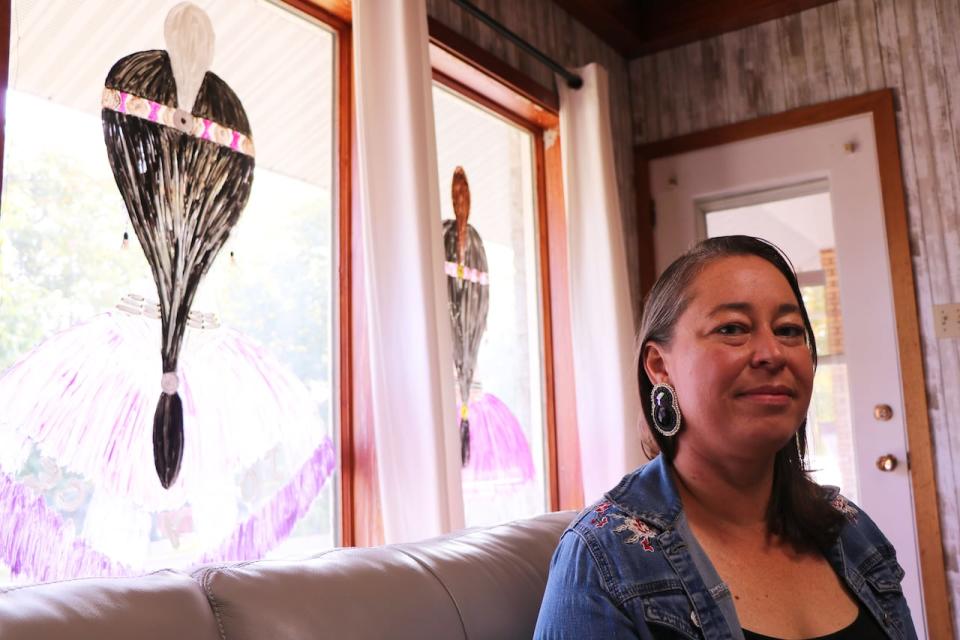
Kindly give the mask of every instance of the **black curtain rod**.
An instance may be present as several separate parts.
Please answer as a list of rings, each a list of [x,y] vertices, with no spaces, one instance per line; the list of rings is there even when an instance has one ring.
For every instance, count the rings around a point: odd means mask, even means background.
[[[458,5],[500,34],[510,40],[523,50],[560,75],[565,79],[568,86],[574,89],[580,89],[583,84],[582,78],[564,67],[533,46],[515,33],[508,29],[491,16],[467,0],[452,0]]]

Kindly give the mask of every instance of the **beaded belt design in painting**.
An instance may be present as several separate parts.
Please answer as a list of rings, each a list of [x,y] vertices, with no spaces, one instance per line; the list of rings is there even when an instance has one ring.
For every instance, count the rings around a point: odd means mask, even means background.
[[[249,136],[208,119],[194,116],[188,112],[159,103],[122,91],[105,87],[102,96],[102,107],[120,113],[131,115],[177,129],[196,138],[211,141],[252,157],[255,155],[253,141]]]

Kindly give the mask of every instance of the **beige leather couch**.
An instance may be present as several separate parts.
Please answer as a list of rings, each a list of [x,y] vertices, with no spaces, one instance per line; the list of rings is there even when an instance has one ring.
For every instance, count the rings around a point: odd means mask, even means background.
[[[467,530],[422,542],[370,548],[338,548],[306,560],[290,561],[267,560],[205,567],[189,575],[169,570],[134,578],[81,579],[15,588],[0,592],[0,640],[90,639],[223,640],[340,638],[499,639],[531,638],[547,577],[550,558],[563,530],[576,514],[561,512],[489,528]]]

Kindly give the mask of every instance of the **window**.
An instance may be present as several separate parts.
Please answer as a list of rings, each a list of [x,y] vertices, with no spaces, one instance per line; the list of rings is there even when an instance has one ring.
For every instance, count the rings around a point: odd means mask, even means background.
[[[462,474],[466,526],[490,524],[540,513],[547,508],[542,342],[533,156],[534,137],[529,131],[463,98],[438,84],[433,91],[437,137],[439,180],[441,187],[441,216],[446,220],[456,219],[450,189],[455,167],[463,167],[469,183],[471,204],[468,222],[479,233],[488,266],[486,282],[475,286],[487,289],[489,309],[464,309],[462,313],[475,315],[465,322],[486,325],[476,353],[476,365],[469,394],[470,456]],[[456,277],[456,260],[449,260],[448,270]],[[464,390],[458,389],[462,404]],[[455,232],[455,223],[447,226]]]
[[[0,481],[0,532],[16,544],[0,548],[0,582],[45,580],[80,575],[133,573],[160,567],[315,551],[338,541],[336,347],[337,176],[334,161],[338,128],[335,121],[337,34],[319,22],[270,3],[254,0],[200,0],[216,31],[216,52],[211,70],[227,82],[245,105],[257,147],[256,168],[250,201],[199,290],[180,359],[186,443],[181,476],[170,490],[162,490],[154,472],[151,433],[161,371],[155,287],[107,162],[100,120],[100,96],[107,71],[116,60],[132,52],[163,48],[163,19],[176,0],[118,5],[107,0],[32,2],[14,0],[0,219]],[[16,554],[41,548],[66,551],[36,555],[24,563]]]
[[[448,235],[455,235],[456,208],[452,192],[454,172],[460,167],[465,173],[470,195],[468,224],[476,231],[486,259],[486,273],[472,273],[477,257],[465,259],[465,277],[481,281],[489,305],[485,314],[472,308],[462,312],[487,320],[475,356],[476,365],[469,393],[464,397],[458,388],[458,402],[467,404],[467,419],[470,425],[470,455],[462,474],[466,526],[481,526],[529,516],[551,509],[574,508],[582,503],[574,408],[566,411],[573,388],[569,326],[564,270],[566,262],[556,105],[548,105],[540,88],[443,28],[431,26],[431,55],[435,80],[433,94],[442,218]],[[457,279],[459,256],[446,239],[448,286]],[[513,79],[511,86],[492,78],[487,71],[496,77]]]

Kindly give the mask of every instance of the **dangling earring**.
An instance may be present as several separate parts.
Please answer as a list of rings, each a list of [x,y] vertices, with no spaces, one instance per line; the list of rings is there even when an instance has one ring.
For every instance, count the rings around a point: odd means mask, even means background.
[[[795,434],[795,441],[798,460],[802,466],[803,463],[803,456],[801,452],[801,448],[799,436],[799,429]]]
[[[654,428],[662,435],[668,437],[675,435],[680,429],[682,418],[677,399],[675,390],[669,383],[656,383],[651,392],[651,416]]]

